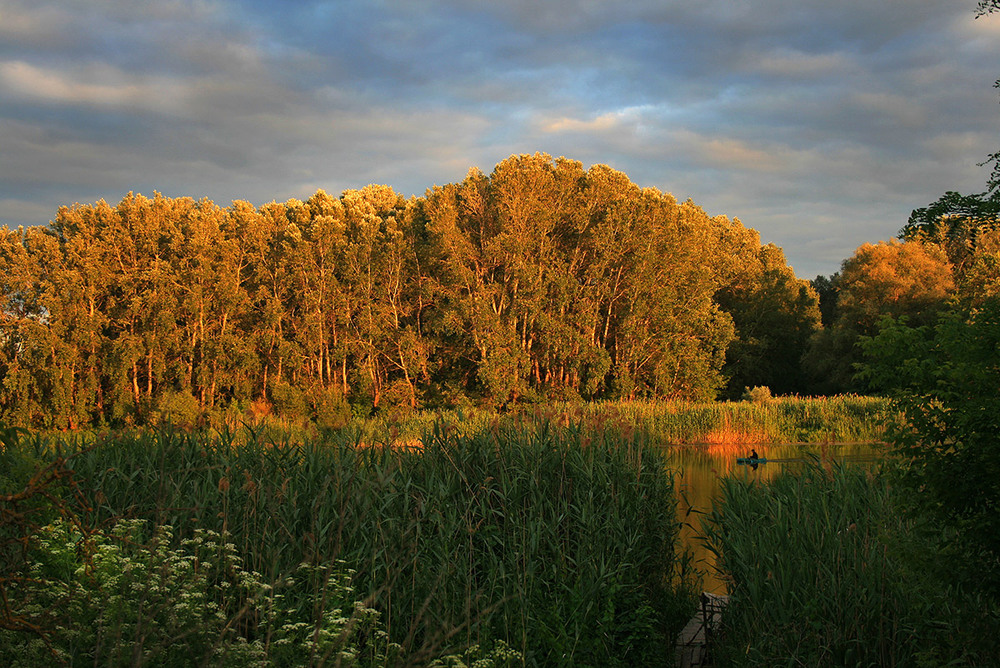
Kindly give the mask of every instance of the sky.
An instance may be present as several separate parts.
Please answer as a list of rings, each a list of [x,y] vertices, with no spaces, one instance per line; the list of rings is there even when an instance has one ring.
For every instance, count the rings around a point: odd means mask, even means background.
[[[799,278],[833,274],[860,244],[895,237],[912,209],[926,205],[947,191],[982,192],[990,170],[977,164],[1000,148],[1000,106],[994,82],[1000,75],[1000,15],[976,19],[974,0],[62,0],[0,0],[0,225],[47,225],[61,205],[119,200],[129,191],[260,204],[381,183],[408,197],[464,178],[471,166],[488,173],[509,155],[540,152],[619,169],[636,182],[696,202],[710,215],[734,216],[783,249]]]

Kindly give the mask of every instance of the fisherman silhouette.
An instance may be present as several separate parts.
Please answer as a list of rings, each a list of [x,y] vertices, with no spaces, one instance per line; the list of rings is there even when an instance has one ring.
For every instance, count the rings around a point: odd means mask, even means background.
[[[758,454],[755,449],[752,449],[749,459],[749,463],[752,470],[756,470],[759,464],[758,460],[759,458]]]

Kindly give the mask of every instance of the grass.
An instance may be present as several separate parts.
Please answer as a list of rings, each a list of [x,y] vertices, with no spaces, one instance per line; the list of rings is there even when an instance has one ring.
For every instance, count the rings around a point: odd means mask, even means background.
[[[347,430],[312,439],[264,429],[189,434],[168,429],[57,440],[39,436],[22,438],[1,452],[9,476],[0,482],[6,495],[31,486],[30,477],[48,462],[63,462],[63,476],[35,495],[30,514],[3,514],[2,531],[10,546],[8,570],[27,558],[21,549],[40,526],[66,516],[86,534],[104,536],[125,517],[172,528],[177,547],[208,529],[227,536],[245,572],[265,583],[281,583],[304,564],[342,564],[351,570],[351,587],[379,617],[390,640],[402,647],[398,665],[427,665],[433,657],[474,647],[508,646],[521,653],[526,665],[646,665],[669,661],[674,635],[689,614],[692,598],[677,552],[678,525],[672,475],[662,452],[639,436],[606,430],[601,433],[540,422],[530,427],[510,421],[468,433],[440,423],[423,436],[422,448],[358,447],[360,432]],[[308,578],[282,592],[284,605],[297,610],[323,608],[324,585]],[[269,632],[258,620],[243,618],[239,623],[248,642]],[[47,618],[50,629],[74,623],[49,609]]]
[[[884,439],[887,426],[898,419],[886,398],[844,395],[831,397],[776,397],[761,401],[719,402],[617,401],[587,403],[553,402],[542,405],[523,405],[503,414],[477,409],[434,411],[388,411],[372,417],[354,419],[341,431],[359,442],[382,443],[389,441],[414,442],[435,424],[443,424],[462,434],[470,434],[500,424],[523,426],[546,420],[564,426],[576,425],[588,431],[599,432],[610,429],[642,435],[648,441],[666,445],[692,444],[709,445],[742,444],[878,442]],[[282,423],[280,431],[300,434],[302,438],[314,437],[318,432],[315,426],[304,423]]]
[[[719,665],[758,666],[797,665],[888,666],[989,665],[996,655],[995,627],[1000,619],[1000,610],[977,593],[948,579],[949,557],[941,551],[940,530],[900,512],[901,500],[884,472],[866,469],[817,464],[800,473],[785,473],[764,484],[735,478],[724,479],[721,502],[707,524],[710,546],[717,553],[723,574],[729,581],[730,602],[725,615]]]

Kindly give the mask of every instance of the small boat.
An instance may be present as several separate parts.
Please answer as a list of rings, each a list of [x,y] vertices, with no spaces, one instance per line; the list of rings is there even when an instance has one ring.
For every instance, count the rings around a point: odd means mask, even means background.
[[[740,457],[736,459],[737,464],[753,465],[764,464],[768,462],[767,458]]]

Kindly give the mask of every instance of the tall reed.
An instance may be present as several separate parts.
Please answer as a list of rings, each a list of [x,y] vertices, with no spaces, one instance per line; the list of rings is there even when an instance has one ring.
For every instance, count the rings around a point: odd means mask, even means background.
[[[758,402],[710,402],[702,403],[649,401],[603,402],[578,406],[554,407],[578,414],[586,424],[613,422],[629,425],[652,440],[666,444],[794,443],[873,442],[884,440],[886,426],[897,418],[891,409],[890,402],[884,398],[844,395],[832,397],[778,397]]]
[[[58,444],[78,484],[94,505],[86,521],[105,526],[120,518],[139,518],[174,527],[177,540],[193,537],[195,528],[229,532],[246,569],[277,583],[303,563],[322,564],[340,560],[356,571],[352,586],[380,611],[391,639],[402,644],[410,662],[468,645],[490,646],[501,640],[524,653],[527,665],[644,665],[669,659],[673,637],[689,610],[692,594],[678,574],[676,509],[672,475],[660,450],[609,431],[596,434],[541,423],[530,428],[507,423],[466,435],[439,425],[424,436],[421,450],[357,444],[357,434],[329,435],[323,440],[296,440],[262,432],[185,433],[169,430],[108,436],[89,447]],[[316,605],[315,592],[301,587],[285,592],[286,599],[300,597],[302,606]]]
[[[723,479],[722,500],[710,517],[705,530],[724,576],[729,580],[730,601],[726,611],[718,664],[746,666],[806,665],[866,666],[979,665],[983,657],[968,641],[997,619],[994,608],[992,622],[974,594],[959,592],[917,567],[930,561],[913,550],[935,551],[933,540],[917,545],[912,537],[917,529],[914,519],[903,519],[887,476],[865,469],[817,463],[800,473],[784,473],[764,484],[734,477]],[[955,615],[964,600],[976,614]]]

